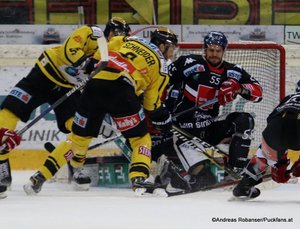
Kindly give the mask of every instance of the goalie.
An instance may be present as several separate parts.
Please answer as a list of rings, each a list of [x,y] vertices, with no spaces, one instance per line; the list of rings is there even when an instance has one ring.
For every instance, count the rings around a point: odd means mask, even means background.
[[[186,56],[181,56],[169,66],[170,84],[171,86],[166,103],[167,108],[174,114],[181,112],[215,98],[218,98],[218,103],[184,114],[178,117],[173,123],[177,126],[195,136],[214,146],[223,143],[229,144],[229,157],[228,166],[240,172],[248,164],[248,154],[251,141],[251,136],[254,126],[254,120],[251,114],[244,112],[234,112],[224,116],[219,116],[219,107],[231,102],[239,95],[245,99],[256,103],[261,101],[262,97],[262,89],[258,81],[239,65],[227,62],[223,59],[228,43],[226,36],[221,32],[217,32],[213,31],[208,33],[204,38],[204,55],[191,54]],[[193,185],[193,189],[197,189],[211,181],[208,179],[213,179],[206,165],[207,160],[205,156],[196,151],[191,150],[185,143],[178,140],[174,145],[179,159],[190,176],[189,180]],[[158,150],[162,153],[172,147],[172,141],[167,141],[165,136],[164,141],[158,136],[154,135],[153,138],[164,142],[161,146],[165,145],[165,148]],[[207,176],[208,182],[203,181],[203,176]]]

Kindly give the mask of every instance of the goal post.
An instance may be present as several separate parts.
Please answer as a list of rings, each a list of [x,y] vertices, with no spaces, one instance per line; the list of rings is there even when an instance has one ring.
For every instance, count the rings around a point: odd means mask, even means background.
[[[255,119],[254,138],[251,145],[251,149],[254,149],[258,147],[261,141],[261,134],[266,125],[266,119],[269,114],[278,104],[280,100],[284,98],[285,94],[285,76],[286,56],[284,47],[275,43],[237,43],[233,44],[229,44],[224,56],[225,61],[235,64],[240,64],[248,73],[259,81],[263,89],[263,100],[258,103],[249,102],[238,95],[234,102],[228,104],[224,107],[221,107],[221,114],[230,113],[236,111],[242,111],[251,113]],[[176,58],[182,55],[195,54],[203,54],[203,43],[178,43],[179,48],[176,54]]]

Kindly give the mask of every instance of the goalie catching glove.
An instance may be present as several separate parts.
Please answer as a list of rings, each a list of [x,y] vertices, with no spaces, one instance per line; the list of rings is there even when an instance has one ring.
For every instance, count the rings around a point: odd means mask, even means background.
[[[162,106],[157,109],[153,111],[149,112],[149,118],[150,118],[155,129],[160,131],[164,134],[168,133],[171,130],[172,126],[172,118],[170,113],[163,104]]]
[[[232,101],[235,99],[237,94],[241,92],[241,87],[238,81],[234,79],[229,79],[225,81],[224,81],[221,86],[219,90],[218,99],[219,104],[223,106]]]
[[[21,140],[21,136],[19,135],[14,131],[10,130],[6,128],[1,128],[0,131],[0,137],[1,147],[3,144],[4,148],[1,151],[2,154],[6,153],[12,150],[17,146],[20,144]],[[2,143],[5,142],[4,144]]]

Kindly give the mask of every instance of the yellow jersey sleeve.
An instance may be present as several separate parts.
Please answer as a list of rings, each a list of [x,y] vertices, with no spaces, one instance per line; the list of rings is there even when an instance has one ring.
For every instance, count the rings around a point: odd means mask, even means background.
[[[64,87],[73,87],[75,81],[72,76],[67,73],[66,68],[71,66],[75,67],[81,64],[85,59],[87,57],[93,56],[98,50],[97,38],[103,36],[102,30],[98,27],[94,26],[82,26],[74,31],[64,42],[62,45],[50,48],[45,50],[37,62],[37,64],[45,75],[45,76],[58,85]]]

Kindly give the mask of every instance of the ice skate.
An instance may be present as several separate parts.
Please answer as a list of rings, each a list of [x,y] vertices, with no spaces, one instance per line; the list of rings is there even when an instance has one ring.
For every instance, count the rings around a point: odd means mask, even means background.
[[[132,187],[133,190],[137,196],[140,196],[146,193],[150,193],[152,194],[155,189],[159,187],[154,186],[156,185],[155,184],[149,181],[144,177],[138,176],[140,177],[135,177],[131,179]]]
[[[7,186],[5,185],[0,184],[0,199],[3,199],[7,197]]]
[[[260,191],[258,188],[254,187],[254,183],[259,183],[248,177],[244,177],[241,181],[233,190],[233,198],[232,200],[236,199],[237,200],[248,200],[253,199],[259,196],[260,195]]]
[[[29,195],[33,195],[38,194],[41,190],[42,186],[46,180],[44,176],[39,172],[36,172],[32,177],[31,175],[29,182],[23,186],[23,188],[26,194]]]
[[[83,172],[83,168],[79,167],[72,167],[73,171],[73,178],[72,182],[74,185],[74,189],[77,191],[88,191],[90,187],[91,182],[91,178],[85,174]]]

